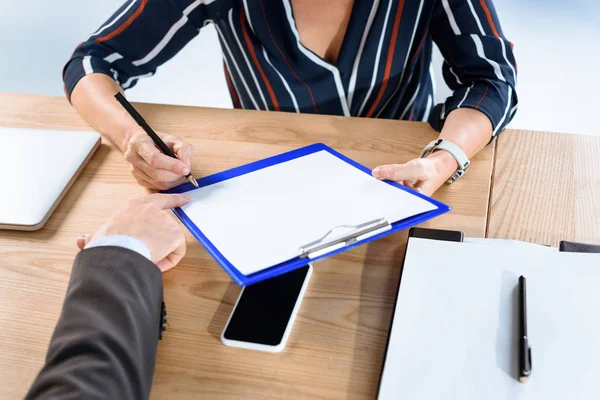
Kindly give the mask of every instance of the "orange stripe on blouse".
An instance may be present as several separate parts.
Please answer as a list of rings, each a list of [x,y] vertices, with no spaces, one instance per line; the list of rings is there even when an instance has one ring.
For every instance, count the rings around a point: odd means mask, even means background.
[[[148,0],[142,0],[141,4],[135,12],[121,25],[116,29],[107,35],[101,37],[94,40],[97,44],[111,39],[118,35],[122,32],[133,23],[136,18],[141,14],[147,4]]]
[[[496,28],[491,14],[485,2],[485,0],[480,0],[481,7],[483,8],[484,12],[485,13],[489,24],[495,37],[500,39],[500,36]]]
[[[429,30],[427,29],[414,54],[410,62],[407,66],[407,68],[412,64],[418,55],[422,47],[427,36],[428,36]]]
[[[381,86],[378,94],[375,100],[372,104],[369,110],[365,116],[367,118],[371,117],[382,98],[388,82],[391,70],[392,62],[397,39],[400,22],[405,1],[404,0],[400,0],[400,3],[396,13],[392,34],[389,46],[385,69],[383,78]]]
[[[246,44],[248,48],[255,65],[257,68],[267,88],[270,97],[274,107],[275,111],[280,111],[280,107],[272,87],[258,60],[253,46],[250,39],[247,29],[244,10],[243,8],[240,8],[240,24],[242,29]]]
[[[223,61],[223,65],[226,81],[234,104],[234,108],[241,109],[241,105],[237,92],[234,87],[230,76],[226,66],[225,61]]]
[[[478,108],[482,101],[486,96],[488,92],[489,86],[489,84],[486,84],[486,88],[484,93],[480,100],[478,102],[475,108],[475,109],[479,109]]]

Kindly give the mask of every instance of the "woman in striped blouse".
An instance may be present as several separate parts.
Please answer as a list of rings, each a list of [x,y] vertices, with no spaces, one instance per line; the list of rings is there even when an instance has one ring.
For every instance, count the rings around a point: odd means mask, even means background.
[[[67,96],[84,118],[119,147],[133,167],[133,174],[140,183],[149,187],[164,189],[182,182],[181,176],[189,172],[193,148],[179,138],[165,134],[181,161],[160,154],[151,141],[113,99],[114,93],[133,87],[140,78],[153,75],[159,66],[174,56],[208,23],[215,24],[222,48],[225,74],[234,106],[238,108],[426,121],[439,131],[445,145],[405,164],[381,166],[374,170],[374,177],[399,181],[430,195],[450,178],[462,175],[464,163],[482,149],[512,118],[517,108],[516,83],[516,64],[511,45],[504,37],[491,0],[127,0],[110,19],[78,46],[62,72]],[[454,93],[441,104],[433,105],[435,85],[431,65],[433,41],[444,56],[443,77]]]

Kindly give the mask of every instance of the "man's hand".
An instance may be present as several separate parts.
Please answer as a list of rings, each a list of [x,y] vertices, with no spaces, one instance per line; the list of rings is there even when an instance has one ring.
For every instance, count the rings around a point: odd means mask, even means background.
[[[458,164],[452,155],[445,151],[441,150],[433,153],[426,158],[416,158],[404,164],[396,164],[379,166],[373,170],[373,176],[378,179],[395,181],[406,186],[414,189],[428,196],[430,196],[449,179],[458,168]]]
[[[114,235],[125,235],[130,236],[144,243],[150,252],[152,260],[163,272],[175,266],[183,257],[186,251],[186,242],[184,234],[174,215],[170,212],[171,208],[180,207],[190,202],[190,197],[185,194],[153,194],[143,199],[131,200],[127,202],[93,235],[83,235],[78,238],[77,245],[81,250],[92,240],[103,236]]]
[[[185,182],[185,176],[190,173],[192,155],[194,150],[192,145],[175,136],[159,133],[158,134],[169,148],[177,155],[178,159],[172,158],[162,153],[156,146],[150,137],[140,128],[136,127],[136,129],[126,144],[124,151],[125,158],[131,165],[131,170],[137,182],[143,186],[153,189],[166,190]]]

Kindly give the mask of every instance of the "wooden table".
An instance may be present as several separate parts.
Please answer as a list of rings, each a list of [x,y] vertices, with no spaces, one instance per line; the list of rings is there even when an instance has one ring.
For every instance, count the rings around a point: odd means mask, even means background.
[[[488,237],[508,238],[557,246],[561,240],[577,241],[600,244],[600,137],[528,131],[507,130],[498,137],[491,200],[491,210],[488,229]]]
[[[405,233],[399,233],[315,264],[314,273],[286,349],[280,354],[269,354],[226,347],[220,343],[219,336],[240,290],[196,241],[188,233],[188,254],[178,267],[164,274],[165,296],[169,311],[168,330],[159,346],[152,398],[373,398],[376,393],[381,365],[406,238]],[[50,336],[59,314],[76,250],[75,239],[81,233],[92,233],[127,199],[144,195],[147,191],[137,186],[121,154],[106,140],[42,230],[35,232],[0,231],[0,294],[2,301],[0,326],[0,398],[22,397],[42,365]],[[192,172],[197,176],[206,175],[316,142],[323,142],[370,168],[380,164],[409,161],[437,134],[425,124],[396,121],[139,104],[139,110],[155,129],[180,135],[196,146]],[[467,235],[481,237],[485,234],[494,147],[489,145],[475,160],[468,176],[456,184],[438,191],[436,198],[452,206],[454,211],[432,221],[428,226],[463,230]],[[63,98],[0,94],[0,126],[69,129],[91,129]],[[2,188],[2,195],[9,195],[10,188]]]

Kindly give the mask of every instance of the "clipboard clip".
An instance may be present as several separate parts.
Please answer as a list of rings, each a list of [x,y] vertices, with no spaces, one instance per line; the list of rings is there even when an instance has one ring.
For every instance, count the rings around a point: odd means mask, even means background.
[[[356,225],[342,225],[335,227],[329,231],[321,238],[305,245],[300,248],[300,257],[313,259],[325,254],[353,244],[357,242],[376,235],[391,229],[391,225],[388,220],[384,218],[380,218]],[[336,236],[328,240],[329,237],[333,235],[340,230],[350,230],[350,232],[340,236]]]

